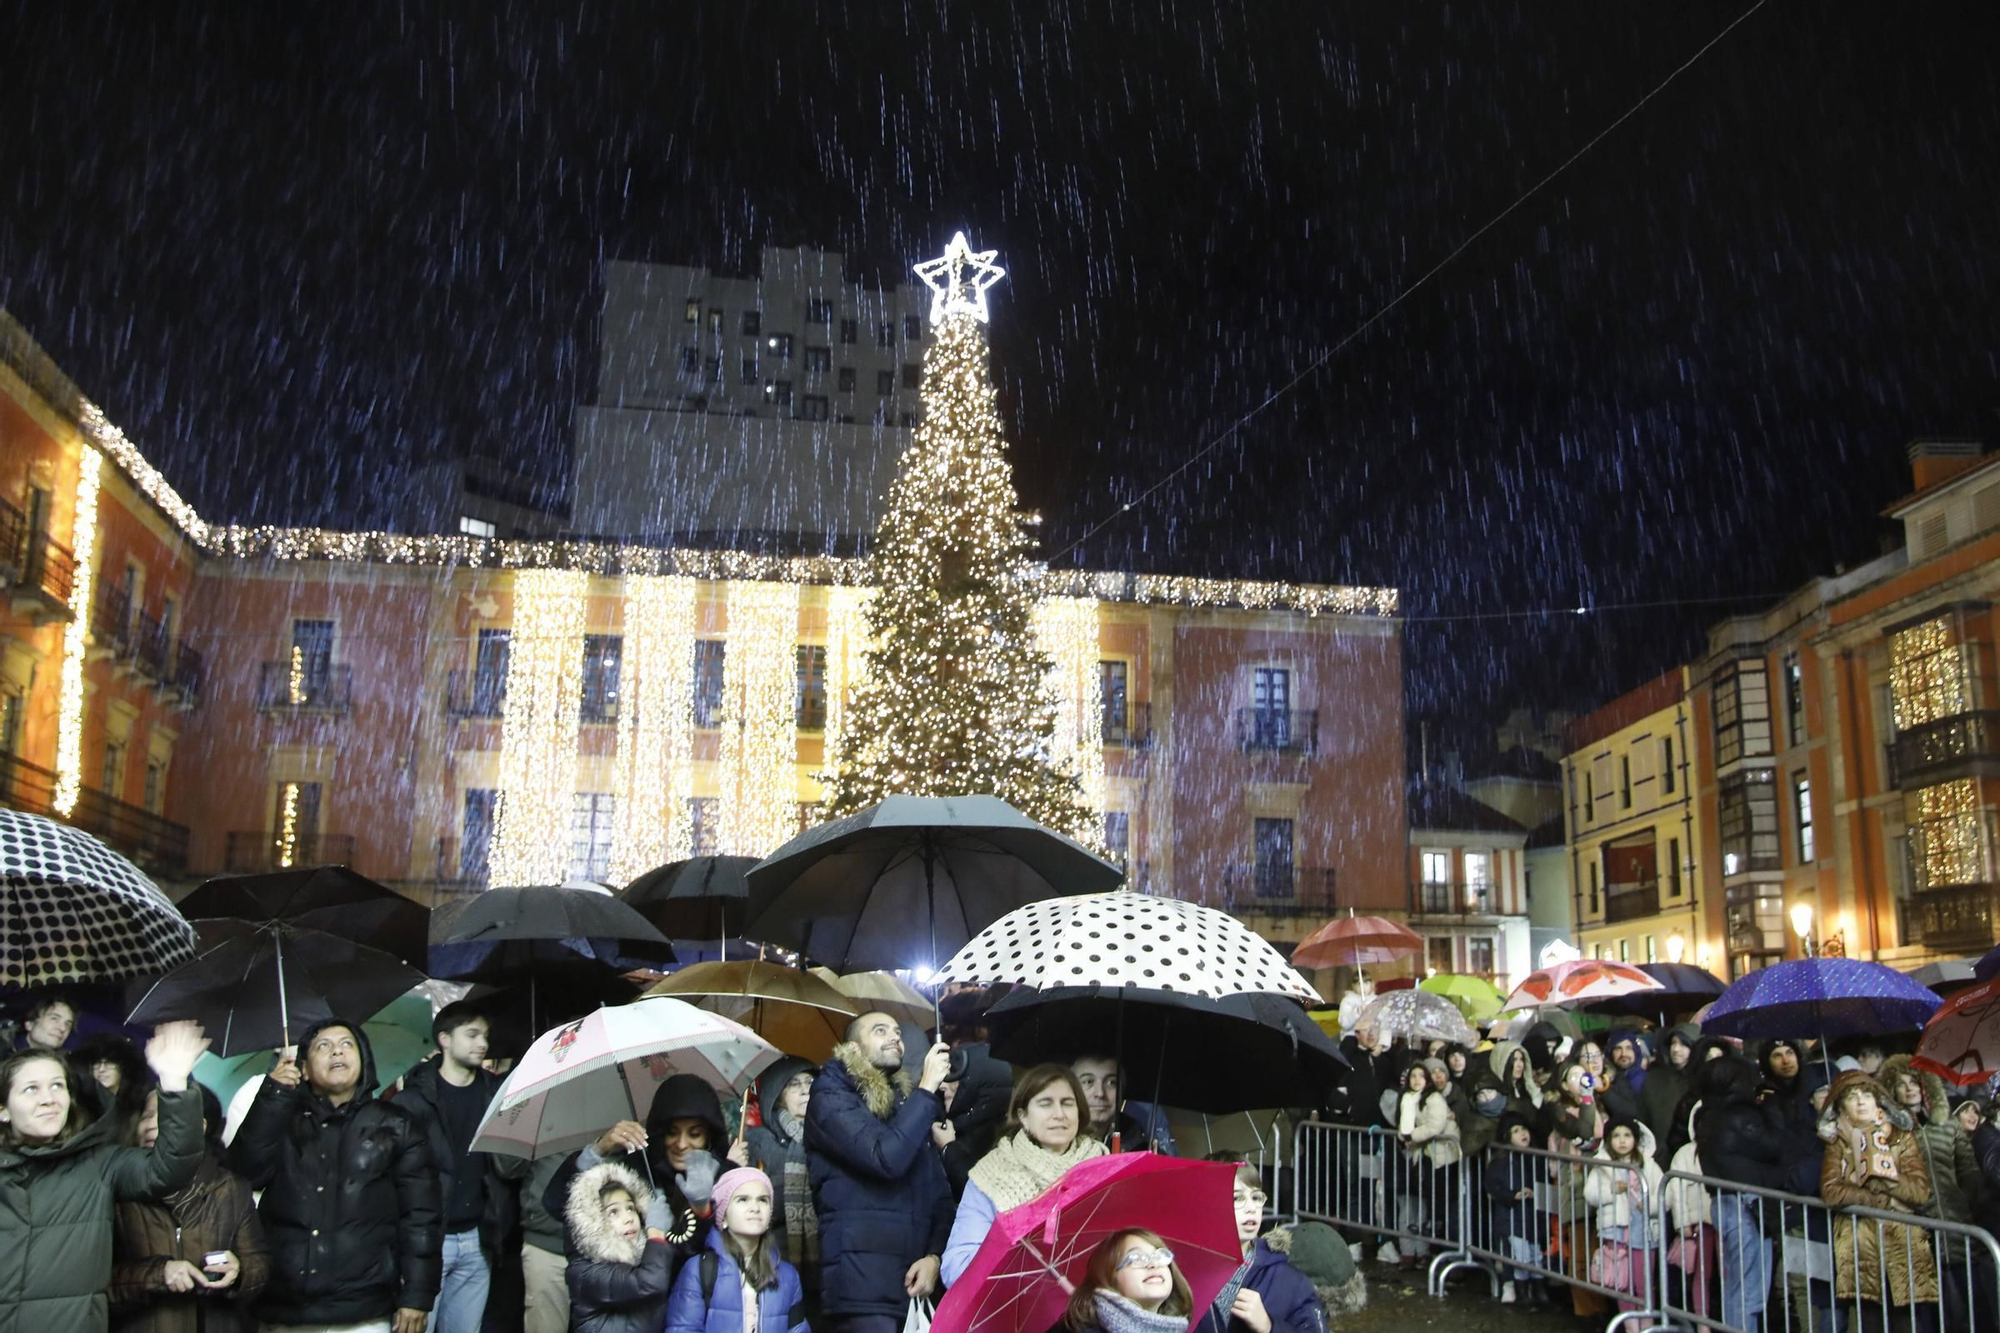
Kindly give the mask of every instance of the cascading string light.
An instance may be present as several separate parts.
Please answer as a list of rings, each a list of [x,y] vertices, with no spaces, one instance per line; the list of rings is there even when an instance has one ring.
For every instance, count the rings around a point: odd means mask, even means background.
[[[82,744],[86,695],[84,671],[95,571],[94,564],[103,456],[87,444],[81,450],[74,500],[72,531],[73,576],[70,607],[71,616],[62,636],[55,782],[52,804],[55,813],[66,818],[75,812],[82,790]]]
[[[721,721],[719,780],[720,845],[724,854],[762,856],[779,846],[795,832],[798,804],[796,702],[799,598],[797,585],[738,581],[728,585],[728,647],[725,659],[725,713]]]
[[[288,869],[295,865],[298,852],[298,811],[300,795],[300,786],[296,781],[282,783],[282,797],[280,827],[277,849],[277,863],[279,868]]]
[[[1036,605],[1033,624],[1036,643],[1052,664],[1045,686],[1054,701],[1054,724],[1049,751],[1050,763],[1077,776],[1086,804],[1100,816],[1105,804],[1106,784],[1098,678],[1100,655],[1099,604],[1087,598],[1045,598]]]
[[[691,853],[691,830],[687,801],[692,792],[692,661],[698,584],[682,576],[635,575],[627,578],[624,611],[623,665],[628,675],[619,722],[617,760],[616,825],[610,873],[615,882],[626,882],[661,864],[687,858]]]
[[[572,570],[534,570],[516,574],[508,683],[503,711],[498,793],[490,856],[491,882],[497,885],[557,884],[566,881],[570,864],[582,693],[583,652],[588,610],[588,574]]]
[[[845,724],[853,694],[865,677],[865,655],[869,647],[866,629],[867,612],[874,590],[835,585],[827,594],[826,670],[825,681],[826,703],[821,772],[816,776],[823,785],[838,768],[843,754]]]

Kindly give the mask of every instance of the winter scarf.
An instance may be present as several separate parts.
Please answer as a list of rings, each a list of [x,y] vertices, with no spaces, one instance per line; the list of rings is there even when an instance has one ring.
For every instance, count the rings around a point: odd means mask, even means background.
[[[1101,1141],[1080,1133],[1065,1152],[1054,1153],[1034,1142],[1024,1130],[999,1141],[971,1170],[969,1179],[991,1200],[997,1214],[1038,1198],[1072,1166],[1109,1151]]]
[[[1216,1328],[1226,1330],[1229,1326],[1233,1305],[1251,1270],[1252,1262],[1246,1258],[1223,1287],[1212,1304]]]
[[[1099,1326],[1107,1333],[1185,1333],[1189,1323],[1187,1318],[1146,1311],[1115,1291],[1101,1288],[1094,1293],[1093,1301]]]
[[[1837,1121],[1838,1130],[1850,1151],[1853,1164],[1849,1172],[1849,1182],[1861,1186],[1870,1175],[1893,1181],[1899,1178],[1894,1149],[1890,1141],[1892,1126],[1886,1117],[1881,1118],[1873,1126],[1857,1125],[1840,1116]]]
[[[784,1225],[787,1236],[817,1236],[819,1228],[817,1213],[813,1206],[804,1142],[804,1121],[781,1108],[775,1117],[785,1137],[782,1146],[784,1157],[779,1165],[785,1210]]]

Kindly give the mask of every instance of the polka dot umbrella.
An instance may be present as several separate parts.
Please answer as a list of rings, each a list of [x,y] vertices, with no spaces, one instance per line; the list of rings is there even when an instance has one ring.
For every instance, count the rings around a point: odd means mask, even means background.
[[[159,888],[133,864],[79,829],[36,815],[0,808],[0,986],[25,987],[119,981],[170,970],[194,958],[196,932]]]

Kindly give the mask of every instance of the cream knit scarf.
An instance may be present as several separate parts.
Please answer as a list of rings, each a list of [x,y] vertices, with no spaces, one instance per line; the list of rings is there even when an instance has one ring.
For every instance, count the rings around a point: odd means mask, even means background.
[[[1034,1200],[1056,1182],[1069,1168],[1081,1162],[1108,1153],[1104,1143],[1080,1133],[1064,1153],[1053,1153],[1034,1142],[1024,1130],[998,1142],[971,1170],[970,1178],[992,1202],[997,1214]]]

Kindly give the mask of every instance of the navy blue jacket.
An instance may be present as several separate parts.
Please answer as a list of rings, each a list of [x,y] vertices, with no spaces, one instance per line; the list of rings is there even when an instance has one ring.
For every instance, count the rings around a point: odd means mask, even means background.
[[[1250,1271],[1242,1284],[1259,1295],[1272,1322],[1272,1333],[1328,1333],[1325,1311],[1310,1279],[1290,1264],[1286,1256],[1274,1251],[1261,1238],[1252,1250]],[[1195,1333],[1247,1333],[1248,1326],[1235,1319],[1230,1319],[1226,1330],[1220,1327],[1216,1312],[1212,1305],[1195,1328]]]
[[[903,1318],[910,1302],[903,1281],[909,1266],[925,1256],[942,1256],[955,1212],[941,1158],[930,1138],[932,1124],[944,1117],[940,1096],[907,1085],[868,1065],[854,1044],[838,1045],[814,1084],[805,1124],[805,1147],[820,1223],[823,1311],[834,1316],[885,1315]]]
[[[1548,1197],[1547,1161],[1503,1146],[1495,1146],[1486,1161],[1483,1187],[1489,1199],[1488,1211],[1491,1221],[1491,1249],[1504,1253],[1508,1239],[1517,1236],[1534,1241],[1538,1249],[1545,1248],[1548,1232],[1546,1213],[1538,1204]],[[1523,1189],[1535,1190],[1536,1194],[1526,1201],[1514,1198]]]

